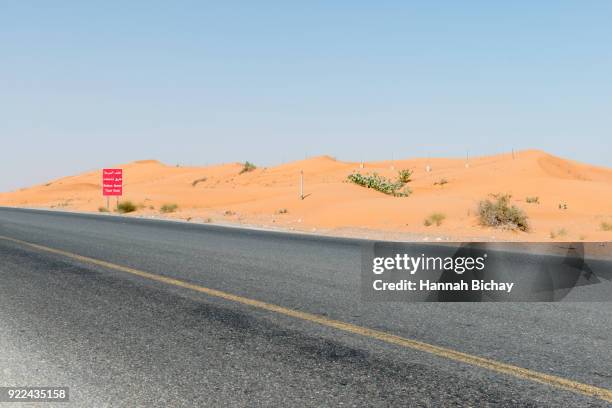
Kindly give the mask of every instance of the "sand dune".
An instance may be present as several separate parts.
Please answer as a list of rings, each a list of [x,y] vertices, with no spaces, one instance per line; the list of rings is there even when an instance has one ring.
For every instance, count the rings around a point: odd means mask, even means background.
[[[361,163],[341,162],[327,156],[322,156],[239,174],[243,164],[235,163],[204,167],[185,167],[167,166],[155,160],[138,161],[118,166],[124,169],[124,200],[130,200],[141,207],[130,216],[161,216],[159,210],[164,203],[176,203],[180,209],[163,217],[188,219],[194,222],[235,223],[332,234],[415,240],[429,239],[457,240],[584,241],[608,241],[612,239],[612,231],[602,230],[602,222],[612,223],[612,169],[592,166],[558,158],[536,149],[514,153],[471,159],[466,167],[466,159],[417,159]],[[53,181],[14,192],[0,193],[0,205],[54,208],[84,211],[95,211],[106,202],[100,193],[101,171],[94,171]],[[494,193],[511,194],[513,203],[527,212],[531,228],[529,232],[519,232],[480,227],[476,214],[478,202]],[[413,192],[408,198],[393,197],[346,182],[347,175],[355,171],[363,173],[376,172],[385,177],[396,178],[398,169],[410,168],[415,172],[409,185]],[[440,226],[424,226],[424,219],[434,212],[444,213],[446,218]],[[299,199],[299,183],[301,170],[304,174],[306,199]],[[539,197],[539,204],[528,204],[525,197]],[[438,184],[445,178],[446,184]]]

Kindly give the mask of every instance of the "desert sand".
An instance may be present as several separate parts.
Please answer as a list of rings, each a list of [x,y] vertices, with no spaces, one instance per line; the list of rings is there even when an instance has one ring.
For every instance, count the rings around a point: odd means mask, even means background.
[[[528,150],[515,153],[475,158],[469,160],[436,158],[357,163],[338,161],[326,155],[272,167],[261,168],[241,174],[242,163],[235,163],[203,167],[186,167],[168,166],[152,159],[115,166],[124,170],[124,195],[120,200],[130,200],[138,206],[138,210],[125,216],[134,216],[179,219],[194,222],[251,226],[334,235],[399,240],[466,241],[612,241],[612,231],[606,231],[602,223],[612,224],[612,169],[588,165],[556,157],[538,150]],[[98,212],[107,203],[101,192],[101,169],[6,193],[0,193],[0,205],[7,206]],[[503,230],[479,225],[477,210],[479,201],[498,193],[512,195],[511,202],[525,211],[529,218],[530,232]],[[408,184],[413,192],[409,197],[394,197],[347,182],[347,176],[356,170],[362,174],[374,172],[395,180],[399,169],[413,169],[412,181]],[[424,226],[424,220],[434,212],[443,213],[446,217],[440,226]],[[165,204],[176,204],[179,208],[174,213],[162,214],[159,209]],[[300,198],[300,171],[304,174],[304,199]],[[526,197],[538,197],[539,203],[526,203]],[[111,197],[111,210],[116,200]]]

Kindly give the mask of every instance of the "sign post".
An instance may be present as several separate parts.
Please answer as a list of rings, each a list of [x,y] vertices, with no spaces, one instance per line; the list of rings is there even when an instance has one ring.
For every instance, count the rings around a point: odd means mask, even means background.
[[[122,196],[123,182],[123,169],[103,169],[102,176],[102,190],[103,196],[105,196],[107,200],[107,210],[109,210],[109,196],[117,196],[117,205],[118,203],[118,197]]]
[[[303,200],[304,198],[304,174],[302,169],[300,172],[300,199]]]

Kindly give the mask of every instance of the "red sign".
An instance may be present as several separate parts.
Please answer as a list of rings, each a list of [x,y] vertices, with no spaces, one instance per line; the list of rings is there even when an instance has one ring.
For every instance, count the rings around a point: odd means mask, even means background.
[[[102,180],[102,190],[104,196],[122,196],[123,178],[122,169],[103,169]]]

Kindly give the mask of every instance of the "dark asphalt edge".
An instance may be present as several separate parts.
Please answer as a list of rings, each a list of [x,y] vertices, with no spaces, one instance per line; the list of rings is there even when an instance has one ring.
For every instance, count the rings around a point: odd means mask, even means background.
[[[193,223],[179,220],[165,219],[140,218],[115,214],[102,214],[87,212],[64,211],[47,209],[0,206],[0,211],[10,211],[45,215],[50,214],[67,218],[72,217],[121,224],[146,225],[157,225],[175,230],[192,231],[206,230],[226,234],[243,234],[247,236],[262,235],[277,239],[287,239],[295,241],[318,242],[343,245],[359,245],[363,247],[368,247],[378,243],[389,245],[408,246],[417,245],[422,248],[427,248],[433,250],[438,249],[442,246],[458,249],[470,244],[508,244],[512,246],[513,242],[484,242],[480,243],[468,241],[464,242],[442,242],[438,243],[422,242],[375,240],[361,238],[341,237],[314,234],[306,232],[280,231],[261,228],[250,228],[242,226],[235,226],[199,223]],[[545,254],[531,253],[518,250],[487,248],[489,252],[522,254],[536,256],[566,257],[566,255],[556,254]],[[585,258],[584,261],[602,261],[597,258]]]
[[[65,211],[47,209],[18,207],[0,206],[0,211],[12,211],[24,213],[45,214],[50,214],[68,217],[70,216],[93,220],[103,220],[116,223],[120,223],[144,225],[151,223],[166,226],[171,226],[179,229],[178,227],[190,230],[206,229],[213,232],[230,233],[242,233],[249,235],[265,234],[277,238],[288,238],[294,240],[319,241],[342,244],[372,244],[380,241],[360,238],[340,237],[314,234],[306,232],[300,232],[276,230],[272,230],[261,228],[201,223],[193,223],[185,221],[169,219],[158,219],[127,216],[116,214],[110,214],[87,212]]]

